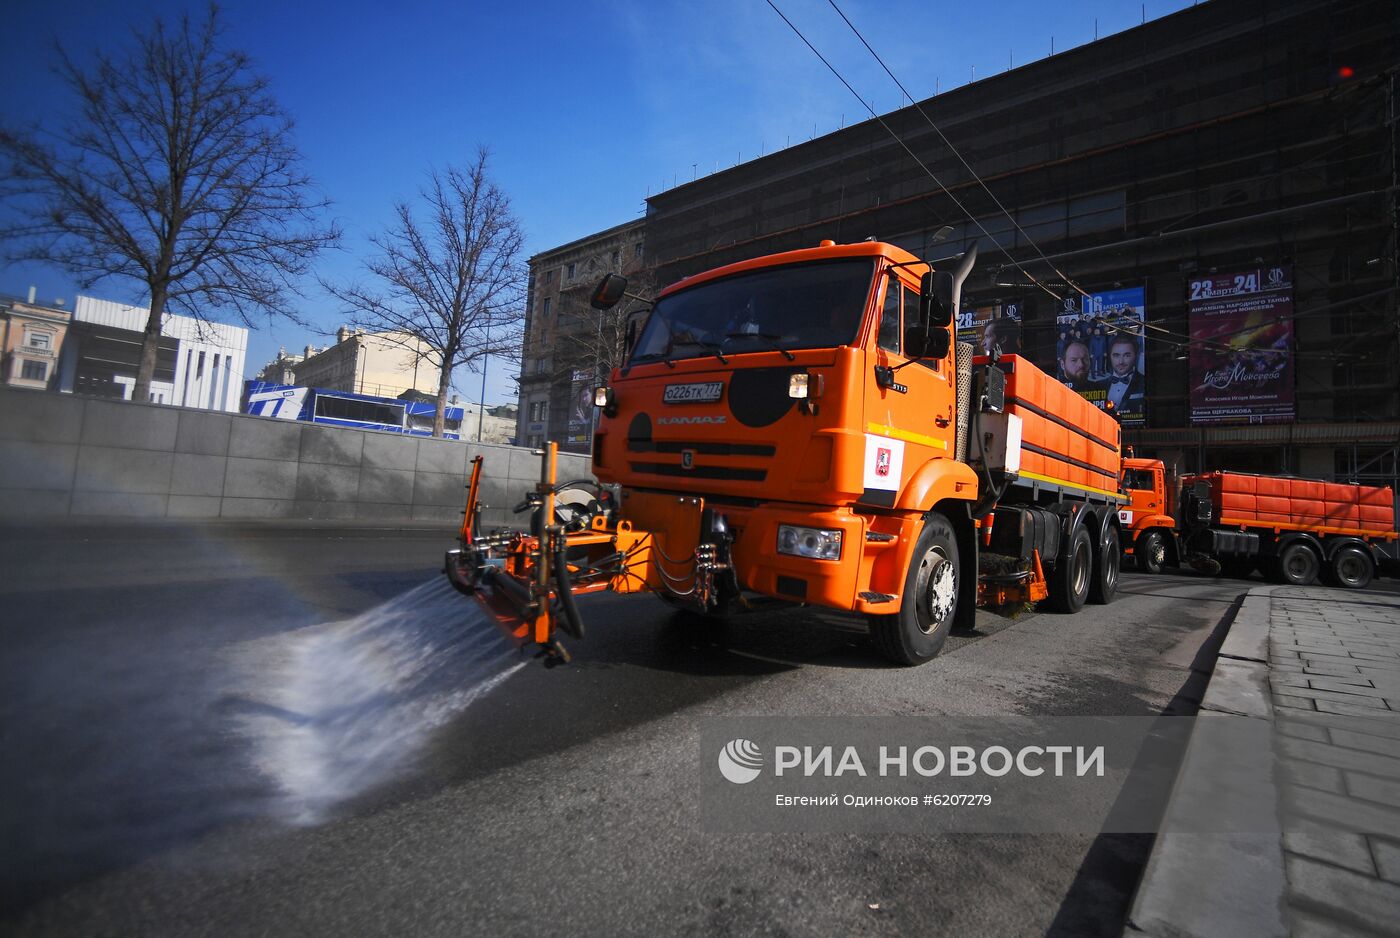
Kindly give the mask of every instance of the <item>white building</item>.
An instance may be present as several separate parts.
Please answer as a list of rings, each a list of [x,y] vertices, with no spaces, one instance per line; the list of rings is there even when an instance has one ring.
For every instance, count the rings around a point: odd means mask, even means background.
[[[163,357],[151,386],[152,402],[238,413],[243,386],[249,329],[167,313],[162,321]],[[66,342],[60,368],[60,390],[107,393],[130,400],[139,358],[132,360],[131,348],[138,350],[150,309],[78,295],[69,336],[76,341]],[[167,355],[173,343],[173,364]]]

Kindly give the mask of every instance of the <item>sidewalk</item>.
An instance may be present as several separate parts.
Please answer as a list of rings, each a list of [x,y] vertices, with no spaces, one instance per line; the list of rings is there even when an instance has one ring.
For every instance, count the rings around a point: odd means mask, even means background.
[[[1252,797],[1271,800],[1285,820],[1283,834],[1159,834],[1125,930],[1125,935],[1177,936],[1240,935],[1400,935],[1400,595],[1324,588],[1260,587],[1250,591],[1222,648],[1200,711],[1233,714],[1271,722],[1276,759],[1272,790],[1253,791]],[[1172,804],[1220,796],[1193,767],[1189,750],[1172,795]]]

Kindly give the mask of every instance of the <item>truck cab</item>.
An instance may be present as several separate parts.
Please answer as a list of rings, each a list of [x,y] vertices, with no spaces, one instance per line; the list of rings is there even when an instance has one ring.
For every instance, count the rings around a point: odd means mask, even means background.
[[[1119,520],[1124,532],[1124,554],[1132,557],[1139,571],[1158,574],[1169,563],[1178,564],[1175,515],[1175,486],[1169,482],[1164,464],[1161,460],[1130,457],[1123,459],[1121,486],[1129,502],[1119,510]]]
[[[975,557],[967,506],[979,496],[978,475],[957,458],[957,375],[949,328],[920,322],[925,264],[896,246],[875,242],[823,245],[730,265],[681,280],[660,293],[624,367],[613,372],[594,442],[594,471],[600,481],[624,485],[621,515],[640,529],[664,532],[663,557],[689,558],[697,542],[726,540],[736,576],[720,591],[719,603],[734,601],[738,589],[877,615],[898,610],[922,515],[932,509],[957,518],[955,535]],[[688,571],[661,559],[662,579],[682,592],[691,587]]]

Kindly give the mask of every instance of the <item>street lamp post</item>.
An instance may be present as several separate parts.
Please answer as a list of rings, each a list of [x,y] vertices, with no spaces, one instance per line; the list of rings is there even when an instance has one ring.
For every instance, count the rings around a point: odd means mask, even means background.
[[[489,349],[490,333],[489,318],[486,325],[485,344],[485,350],[483,358],[481,394],[479,404],[478,436],[477,442],[482,442],[487,374],[487,370],[489,363]]]

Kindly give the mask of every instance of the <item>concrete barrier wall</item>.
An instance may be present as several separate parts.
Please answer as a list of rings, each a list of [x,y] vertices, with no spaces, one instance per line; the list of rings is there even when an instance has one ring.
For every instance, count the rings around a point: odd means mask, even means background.
[[[470,458],[485,456],[482,499],[489,507],[482,520],[488,525],[524,523],[508,512],[539,477],[540,458],[524,448],[433,439],[205,411],[17,389],[0,389],[0,519],[66,516],[207,519],[322,519],[459,523]],[[560,480],[590,476],[589,460],[576,454],[559,455]]]

